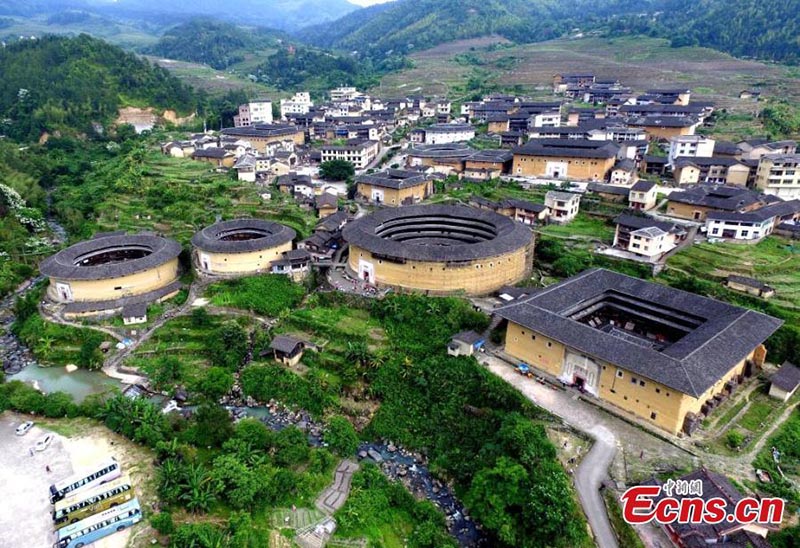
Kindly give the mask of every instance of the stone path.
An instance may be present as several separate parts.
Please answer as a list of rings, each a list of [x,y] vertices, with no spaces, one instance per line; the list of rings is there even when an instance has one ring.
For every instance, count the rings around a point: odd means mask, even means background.
[[[334,481],[329,487],[325,489],[317,499],[315,504],[317,508],[328,515],[332,514],[344,505],[349,494],[353,475],[359,468],[359,464],[347,459],[343,459],[337,468],[334,474]]]

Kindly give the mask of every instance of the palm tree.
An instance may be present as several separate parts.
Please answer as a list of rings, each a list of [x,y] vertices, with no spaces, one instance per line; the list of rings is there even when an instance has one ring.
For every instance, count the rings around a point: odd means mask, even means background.
[[[190,464],[186,471],[185,478],[184,489],[180,497],[190,511],[195,512],[206,512],[215,501],[215,496],[212,490],[211,483],[211,477],[202,466],[198,464]]]

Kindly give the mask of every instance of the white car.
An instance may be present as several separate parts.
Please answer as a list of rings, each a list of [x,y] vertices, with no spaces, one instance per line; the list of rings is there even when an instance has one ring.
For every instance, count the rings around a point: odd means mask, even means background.
[[[43,437],[39,439],[35,445],[35,451],[43,451],[49,446],[53,439],[53,434],[48,434]]]
[[[16,429],[16,435],[21,436],[25,435],[34,425],[34,421],[26,421],[18,426]]]

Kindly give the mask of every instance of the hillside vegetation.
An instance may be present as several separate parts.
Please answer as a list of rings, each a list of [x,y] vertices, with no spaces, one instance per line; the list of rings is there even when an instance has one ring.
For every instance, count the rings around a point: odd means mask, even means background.
[[[195,19],[168,29],[156,44],[147,50],[148,53],[169,58],[206,64],[217,69],[223,69],[244,59],[245,50],[251,50],[275,45],[278,39],[275,32],[262,29],[252,30],[241,28],[233,24],[205,19]]]
[[[352,13],[333,23],[307,28],[298,35],[316,45],[376,53],[417,51],[455,40],[491,35],[499,35],[515,42],[524,43],[546,40],[561,36],[577,26],[595,25],[604,18],[616,14],[640,11],[656,2],[649,0],[639,2],[628,0],[602,0],[594,2],[586,0],[401,0],[392,3]]]
[[[195,93],[166,71],[104,42],[85,35],[74,38],[50,36],[37,40],[28,40],[12,44],[0,50],[0,118],[4,119],[0,132],[19,140],[37,139],[43,131],[62,131],[92,132],[92,122],[104,123],[115,117],[120,106],[147,106],[187,113],[195,110],[197,98]]]
[[[779,1],[733,0],[645,0],[641,1],[621,0],[401,0],[354,12],[331,24],[320,25],[301,30],[299,37],[318,46],[341,48],[374,57],[387,52],[406,54],[456,40],[498,35],[519,44],[539,42],[576,34],[601,33],[609,36],[644,35],[669,38],[674,47],[696,45],[713,48],[738,56],[747,56],[794,63],[800,60],[800,42],[798,38],[800,0]]]

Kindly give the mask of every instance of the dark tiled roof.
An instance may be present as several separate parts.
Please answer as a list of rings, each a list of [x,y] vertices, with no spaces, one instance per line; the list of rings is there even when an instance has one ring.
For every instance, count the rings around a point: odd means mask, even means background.
[[[598,183],[589,183],[587,188],[590,192],[595,193],[610,194],[628,197],[630,189],[627,187],[625,187],[614,185]]]
[[[293,352],[298,345],[303,345],[302,341],[293,337],[284,335],[276,335],[271,342],[269,348],[285,354],[289,354]]]
[[[753,278],[743,276],[735,275],[727,275],[727,281],[759,289],[771,289],[771,287],[764,283],[760,281]]]
[[[385,188],[397,189],[397,190],[425,184],[429,181],[429,177],[416,171],[412,171],[395,169],[390,169],[385,171],[371,174],[360,175],[356,179],[356,183],[362,183]]]
[[[312,186],[312,178],[308,175],[301,175],[295,172],[294,172],[278,177],[277,182],[277,186],[288,186],[303,185]]]
[[[513,159],[513,155],[510,150],[502,149],[488,149],[479,151],[466,158],[466,161],[474,162],[497,163],[502,163],[510,161]]]
[[[418,145],[409,150],[408,157],[433,158],[452,158],[463,159],[475,153],[475,150],[471,148],[467,145],[462,143],[451,143],[447,144]]]
[[[733,548],[770,548],[771,544],[763,538],[749,531],[743,530],[743,524],[725,520],[718,524],[683,524],[676,522],[669,526],[680,539],[678,543],[686,548],[705,548],[715,544],[708,544],[709,541],[718,542],[720,546],[725,546]],[[689,482],[700,480],[702,487],[702,499],[708,501],[715,497],[721,499],[725,502],[724,511],[725,515],[732,515],[737,504],[744,496],[723,476],[705,468],[701,468],[679,478]],[[675,498],[693,497],[694,495],[681,495],[674,493]],[[664,498],[668,495],[662,491],[659,499]],[[656,485],[663,485],[659,480],[653,480]]]
[[[544,156],[592,158],[606,159],[615,157],[619,149],[618,145],[605,141],[596,141],[584,139],[535,139],[514,150],[514,154],[533,156]]]
[[[220,222],[205,228],[192,237],[192,245],[201,250],[213,253],[247,253],[272,248],[292,241],[297,234],[293,229],[278,223],[255,219],[238,219]],[[239,240],[224,240],[225,237],[234,235],[238,233],[255,233],[257,237]]]
[[[763,201],[763,196],[753,191],[739,187],[730,186],[706,185],[702,184],[678,192],[674,192],[669,195],[669,201],[702,206],[725,211],[735,211]]]
[[[180,290],[184,286],[180,280],[176,280],[168,285],[159,289],[140,295],[111,300],[90,302],[74,302],[66,304],[64,308],[64,314],[78,314],[94,312],[118,310],[137,303],[153,303],[163,298]]]
[[[693,294],[602,269],[593,269],[549,287],[526,299],[498,309],[498,315],[594,357],[695,397],[699,397],[776,330],[783,322],[764,314]],[[694,317],[699,324],[681,338],[660,350],[611,335],[568,317],[575,307],[609,294],[632,300],[644,306],[655,306],[672,314]]]
[[[196,150],[192,155],[193,158],[203,158],[222,159],[231,156],[232,154],[223,148],[209,147],[210,148],[200,149]]]
[[[644,161],[648,164],[667,164],[669,158],[660,156],[650,155],[644,155]]]
[[[796,389],[800,383],[800,368],[787,361],[785,362],[773,376],[771,380],[772,384],[786,391],[790,392]]]
[[[631,117],[626,119],[626,124],[636,127],[655,127],[678,128],[689,127],[697,124],[699,120],[690,116],[643,116],[641,117]]]
[[[140,302],[138,303],[133,303],[125,305],[122,310],[122,316],[126,318],[129,317],[141,317],[146,316],[148,304],[144,302]]]
[[[614,219],[615,224],[623,226],[627,228],[636,230],[644,228],[655,227],[668,232],[682,232],[683,230],[673,223],[656,220],[650,217],[623,214]]]
[[[344,228],[343,237],[348,242],[376,254],[410,260],[444,262],[460,262],[492,257],[512,252],[529,245],[533,239],[530,228],[509,218],[490,211],[462,206],[440,205],[418,205],[400,208],[381,210],[352,222]],[[456,237],[448,237],[444,243],[438,235],[446,233],[448,226],[466,226],[467,230],[494,235],[476,242],[455,243]],[[418,233],[427,232],[414,241],[403,241],[381,236],[379,232],[405,223],[412,224]]]
[[[338,199],[335,195],[328,192],[325,192],[320,195],[315,197],[315,204],[317,208],[324,207],[338,207]]]
[[[453,340],[465,343],[466,344],[472,345],[484,339],[482,336],[474,331],[470,330],[468,331],[464,331],[457,334],[452,337]]]
[[[640,180],[631,187],[631,191],[642,192],[648,192],[653,189],[657,185],[654,182],[645,180]]]
[[[237,137],[260,137],[262,138],[293,135],[303,130],[293,125],[285,124],[272,124],[270,125],[264,124],[249,127],[233,128],[224,128],[221,132],[223,135]]]
[[[42,261],[39,268],[43,275],[53,278],[67,280],[97,280],[121,277],[148,270],[162,265],[178,257],[182,249],[178,242],[150,234],[142,234],[133,235],[113,235],[94,238],[71,246]],[[86,258],[104,252],[125,250],[126,248],[149,251],[147,255],[140,258],[90,266],[81,266],[80,262]]]
[[[754,211],[747,212],[725,211],[713,211],[708,213],[707,219],[719,221],[740,222],[761,223],[775,217],[775,214],[770,212],[769,208],[765,207]]]

